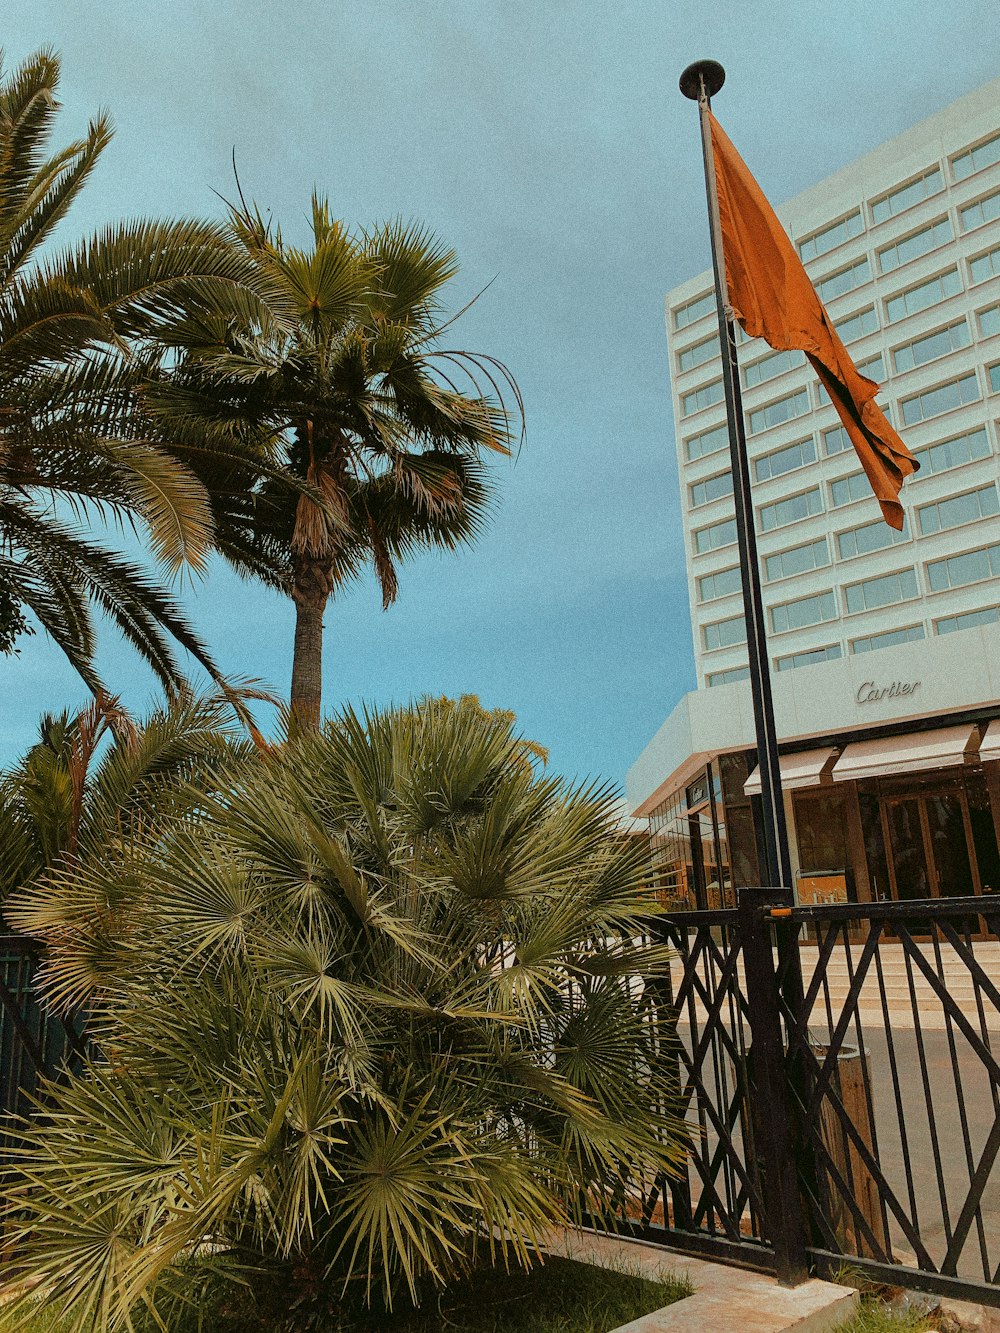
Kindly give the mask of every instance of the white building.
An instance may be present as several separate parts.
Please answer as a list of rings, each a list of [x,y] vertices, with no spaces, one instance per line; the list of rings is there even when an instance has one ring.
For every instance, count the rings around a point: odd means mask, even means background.
[[[1000,630],[1000,78],[876,149],[777,210],[860,370],[884,385],[879,400],[922,466],[903,488],[906,528],[897,535],[886,524],[833,408],[801,353],[774,353],[762,341],[742,341],[740,359],[777,722],[797,871],[810,878],[829,871],[813,889],[870,897],[1000,890],[1000,763],[1000,736]],[[685,697],[629,773],[629,796],[636,814],[650,816],[665,885],[692,902],[712,902],[733,881],[757,879],[753,841],[753,732],[712,275],[707,272],[671,291],[665,304],[698,690]]]

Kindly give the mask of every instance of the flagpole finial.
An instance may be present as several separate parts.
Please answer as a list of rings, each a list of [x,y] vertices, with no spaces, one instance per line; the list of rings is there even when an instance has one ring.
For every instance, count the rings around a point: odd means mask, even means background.
[[[679,87],[684,96],[692,100],[698,100],[702,94],[702,82],[704,85],[704,92],[710,98],[720,90],[725,81],[725,70],[721,64],[713,60],[702,60],[690,64],[680,76]]]

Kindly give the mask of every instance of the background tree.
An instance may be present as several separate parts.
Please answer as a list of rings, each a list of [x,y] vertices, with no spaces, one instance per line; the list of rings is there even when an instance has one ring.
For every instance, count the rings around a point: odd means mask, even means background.
[[[442,289],[456,272],[455,254],[419,227],[398,223],[353,235],[331,218],[326,201],[313,196],[311,248],[292,247],[253,210],[232,210],[234,244],[259,273],[259,288],[275,294],[263,318],[249,328],[224,317],[198,316],[172,330],[181,363],[146,389],[146,404],[164,437],[260,448],[263,455],[312,491],[293,495],[279,473],[264,479],[242,510],[225,499],[239,488],[218,478],[208,488],[226,507],[215,511],[218,548],[243,572],[258,574],[293,598],[296,615],[291,692],[292,717],[301,728],[318,728],[321,708],[323,616],[332,592],[368,564],[376,570],[385,607],[398,595],[397,564],[421,546],[454,547],[478,534],[489,504],[484,455],[509,453],[510,423],[504,391],[521,407],[515,384],[504,367],[491,357],[450,350],[441,343],[446,321],[440,303]]]
[[[585,1198],[596,1213],[618,1203],[639,1176],[669,1169],[682,1158],[681,1127],[667,1109],[674,1059],[657,1034],[659,998],[642,980],[665,967],[668,950],[639,942],[656,899],[643,886],[646,852],[617,835],[614,792],[567,786],[530,762],[509,721],[467,703],[429,701],[413,709],[335,719],[326,730],[235,766],[196,810],[136,843],[128,857],[131,907],[99,979],[79,968],[70,925],[120,889],[122,851],[18,896],[9,914],[48,944],[48,991],[64,1003],[89,1002],[100,1054],[70,1083],[51,1090],[56,1107],[27,1137],[23,1181],[8,1181],[8,1279],[35,1278],[68,1314],[67,1330],[125,1327],[130,1311],[148,1299],[169,1322],[174,1299],[205,1309],[198,1285],[219,1270],[232,1284],[269,1274],[280,1299],[259,1325],[246,1310],[214,1329],[336,1327],[330,1312],[424,1297],[478,1260],[528,1264],[547,1228],[574,1218]]]
[[[253,285],[261,275],[228,241],[224,227],[206,223],[141,221],[113,226],[62,255],[40,257],[110,141],[111,127],[106,115],[92,121],[84,138],[50,154],[48,146],[58,107],[59,60],[43,50],[14,70],[0,73],[0,588],[0,651],[9,652],[34,615],[93,689],[101,687],[94,666],[93,604],[102,610],[172,689],[182,681],[170,637],[214,672],[211,658],[174,601],[140,564],[125,558],[81,529],[93,517],[144,526],[152,553],[170,570],[202,570],[213,539],[213,512],[203,483],[180,456],[153,439],[138,411],[137,387],[153,372],[163,353],[156,332],[204,307],[246,323],[258,314]]]

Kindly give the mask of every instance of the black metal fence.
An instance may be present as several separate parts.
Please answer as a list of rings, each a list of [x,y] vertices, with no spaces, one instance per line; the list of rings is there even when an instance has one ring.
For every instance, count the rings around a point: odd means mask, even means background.
[[[789,907],[774,890],[741,890],[737,910],[676,914],[661,927],[677,956],[666,982],[674,1005],[681,1105],[693,1133],[685,1178],[650,1181],[627,1209],[628,1224],[643,1235],[683,1249],[778,1272],[785,1281],[852,1268],[880,1280],[1000,1306],[1000,904],[986,898]]]

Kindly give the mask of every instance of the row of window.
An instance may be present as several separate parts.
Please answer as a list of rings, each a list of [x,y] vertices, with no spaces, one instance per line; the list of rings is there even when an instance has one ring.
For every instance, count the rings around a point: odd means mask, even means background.
[[[924,624],[916,624],[874,635],[865,636],[849,641],[851,654],[862,654],[925,639],[926,633]],[[939,618],[933,622],[934,631],[938,636],[987,624],[1000,623],[1000,606],[990,606]],[[773,664],[778,672],[842,658],[842,646],[837,643],[776,657]],[[706,678],[709,688],[748,679],[750,669],[744,664],[708,674]]]

